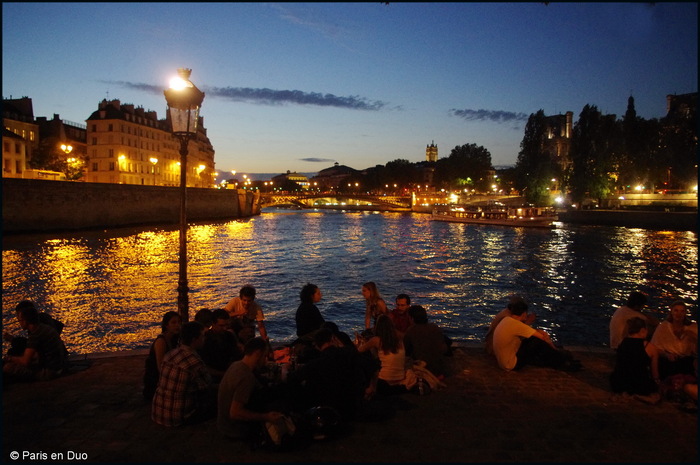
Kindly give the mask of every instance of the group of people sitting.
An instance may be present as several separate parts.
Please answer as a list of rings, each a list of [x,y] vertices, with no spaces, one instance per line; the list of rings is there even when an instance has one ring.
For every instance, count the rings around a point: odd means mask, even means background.
[[[152,420],[164,426],[178,426],[216,417],[218,429],[227,436],[252,440],[259,438],[266,425],[278,423],[291,413],[321,405],[332,408],[341,422],[390,416],[392,405],[383,400],[411,391],[422,393],[441,388],[450,372],[451,341],[436,324],[429,322],[425,307],[412,305],[409,294],[396,295],[395,308],[389,311],[374,282],[367,282],[360,288],[365,301],[365,329],[352,337],[324,318],[316,304],[323,298],[319,287],[310,283],[302,287],[295,317],[297,339],[286,348],[287,371],[282,383],[262,383],[264,372],[275,365],[276,355],[269,342],[261,306],[255,301],[256,289],[248,284],[223,309],[198,311],[194,321],[183,324],[178,312],[168,312],[162,317],[161,332],[152,343],[144,367],[143,396],[151,404]],[[648,300],[642,292],[633,292],[610,320],[610,346],[617,354],[610,382],[613,393],[655,404],[664,395],[688,401],[697,410],[697,323],[689,321],[685,302],[673,302],[664,322],[642,311]],[[494,317],[485,339],[485,349],[503,370],[512,371],[531,365],[578,372],[582,367],[569,351],[554,343],[548,333],[532,326],[536,317],[521,296],[511,296],[506,307]],[[60,335],[63,325],[44,313],[40,313],[31,301],[21,301],[16,308],[17,319],[28,338],[4,334],[4,339],[12,344],[3,362],[3,381],[49,380],[61,375],[68,355]]]
[[[411,304],[409,295],[401,294],[396,297],[396,309],[388,311],[373,282],[363,286],[370,317],[363,332],[356,332],[354,339],[324,318],[316,305],[322,298],[321,290],[313,284],[304,285],[300,293],[300,304],[295,315],[298,338],[286,348],[285,379],[272,383],[266,382],[266,370],[274,369],[278,351],[273,351],[267,337],[262,309],[255,300],[255,288],[246,286],[221,310],[198,312],[193,322],[182,324],[178,313],[167,311],[162,320],[162,332],[153,343],[145,363],[143,395],[152,404],[152,420],[167,427],[187,424],[216,416],[219,430],[226,436],[254,440],[260,436],[266,424],[278,422],[291,412],[302,412],[317,406],[331,407],[340,422],[385,417],[391,414],[390,396],[411,391],[425,393],[442,387],[449,370],[450,341],[438,326],[429,322],[424,307]],[[371,313],[379,301],[381,310]]]
[[[664,397],[680,402],[683,409],[693,412],[697,411],[697,376],[698,372],[697,359],[698,330],[696,322],[692,322],[689,318],[686,304],[682,301],[676,301],[671,304],[666,318],[662,321],[651,314],[643,312],[648,300],[646,294],[636,291],[630,294],[625,304],[616,310],[610,321],[610,347],[616,351],[616,363],[610,378],[611,389],[623,399],[631,397],[646,403],[656,404]]]

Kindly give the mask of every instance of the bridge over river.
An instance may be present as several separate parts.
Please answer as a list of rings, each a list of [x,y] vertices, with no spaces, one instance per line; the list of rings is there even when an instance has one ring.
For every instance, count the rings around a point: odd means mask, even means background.
[[[375,194],[331,193],[260,193],[260,208],[275,206],[289,205],[302,208],[354,209],[361,210],[394,211],[424,211],[428,212],[432,210],[432,204],[446,203],[446,195],[442,193],[429,194],[425,197],[431,197],[426,205],[426,199],[420,199],[416,196],[402,196]],[[497,201],[506,202],[511,201],[522,202],[522,197],[493,195],[474,195],[466,203],[476,203],[488,201]]]

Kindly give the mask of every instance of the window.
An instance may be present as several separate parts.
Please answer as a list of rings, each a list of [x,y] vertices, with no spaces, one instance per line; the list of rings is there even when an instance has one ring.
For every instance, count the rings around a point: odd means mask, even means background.
[[[15,143],[15,153],[17,154],[21,154],[21,145],[19,143]]]
[[[3,145],[3,150],[4,152],[9,153],[11,151],[10,144],[9,142],[5,141]]]
[[[92,171],[98,171],[98,162],[93,162],[92,165]]]
[[[110,123],[108,126],[108,131],[112,132],[113,130],[113,124]]]
[[[92,132],[97,132],[97,126],[98,125],[94,124],[92,126]]]
[[[94,137],[92,139],[92,145],[97,145],[97,139],[98,138]]]
[[[115,169],[115,163],[113,162],[109,162],[109,169],[110,171],[114,171]]]
[[[114,156],[114,149],[110,149],[112,148],[108,149],[108,154],[110,158],[113,158]]]

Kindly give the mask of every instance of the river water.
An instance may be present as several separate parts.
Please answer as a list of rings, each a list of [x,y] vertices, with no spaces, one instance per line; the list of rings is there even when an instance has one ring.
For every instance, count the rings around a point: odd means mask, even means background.
[[[246,283],[254,284],[265,313],[267,330],[275,344],[289,342],[295,335],[294,314],[299,302],[299,291],[308,281],[319,286],[324,296],[318,306],[326,319],[334,321],[346,332],[363,329],[364,303],[360,289],[363,282],[374,281],[391,309],[397,293],[406,293],[428,310],[429,317],[456,341],[482,341],[492,316],[503,308],[510,293],[523,294],[537,316],[536,325],[551,332],[557,341],[565,345],[607,346],[609,317],[633,289],[650,294],[649,308],[664,311],[674,299],[683,299],[695,313],[698,287],[698,250],[696,233],[560,224],[550,230],[433,222],[426,214],[271,209],[249,219],[190,226],[188,237],[190,317],[200,308],[221,308]],[[159,331],[159,323],[164,312],[177,309],[178,253],[178,228],[143,227],[70,234],[7,236],[3,237],[2,275],[3,328],[12,332],[19,331],[13,309],[18,301],[29,298],[66,324],[63,337],[71,353],[107,352],[148,347]]]

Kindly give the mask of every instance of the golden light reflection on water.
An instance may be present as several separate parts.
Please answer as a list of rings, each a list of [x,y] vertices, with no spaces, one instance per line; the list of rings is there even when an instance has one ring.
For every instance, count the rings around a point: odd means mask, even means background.
[[[417,214],[376,214],[303,211],[261,215],[245,221],[190,225],[188,236],[188,267],[191,317],[200,307],[220,308],[247,282],[255,285],[268,320],[268,330],[276,341],[292,337],[300,287],[308,281],[321,286],[324,297],[319,307],[324,315],[349,331],[362,327],[364,306],[359,286],[366,281],[375,281],[390,308],[396,294],[405,292],[428,309],[431,318],[457,340],[481,340],[491,317],[503,308],[509,293],[523,293],[529,300],[541,326],[568,342],[584,335],[596,341],[605,340],[609,315],[633,288],[651,293],[653,306],[662,307],[679,297],[694,306],[697,300],[697,239],[694,234],[608,228],[559,228],[545,231],[432,222]],[[94,352],[146,347],[157,334],[162,313],[177,308],[178,230],[147,229],[116,234],[91,233],[60,239],[18,239],[3,248],[3,325],[12,331],[18,330],[12,309],[19,300],[29,297],[67,323],[64,338],[75,352]]]

